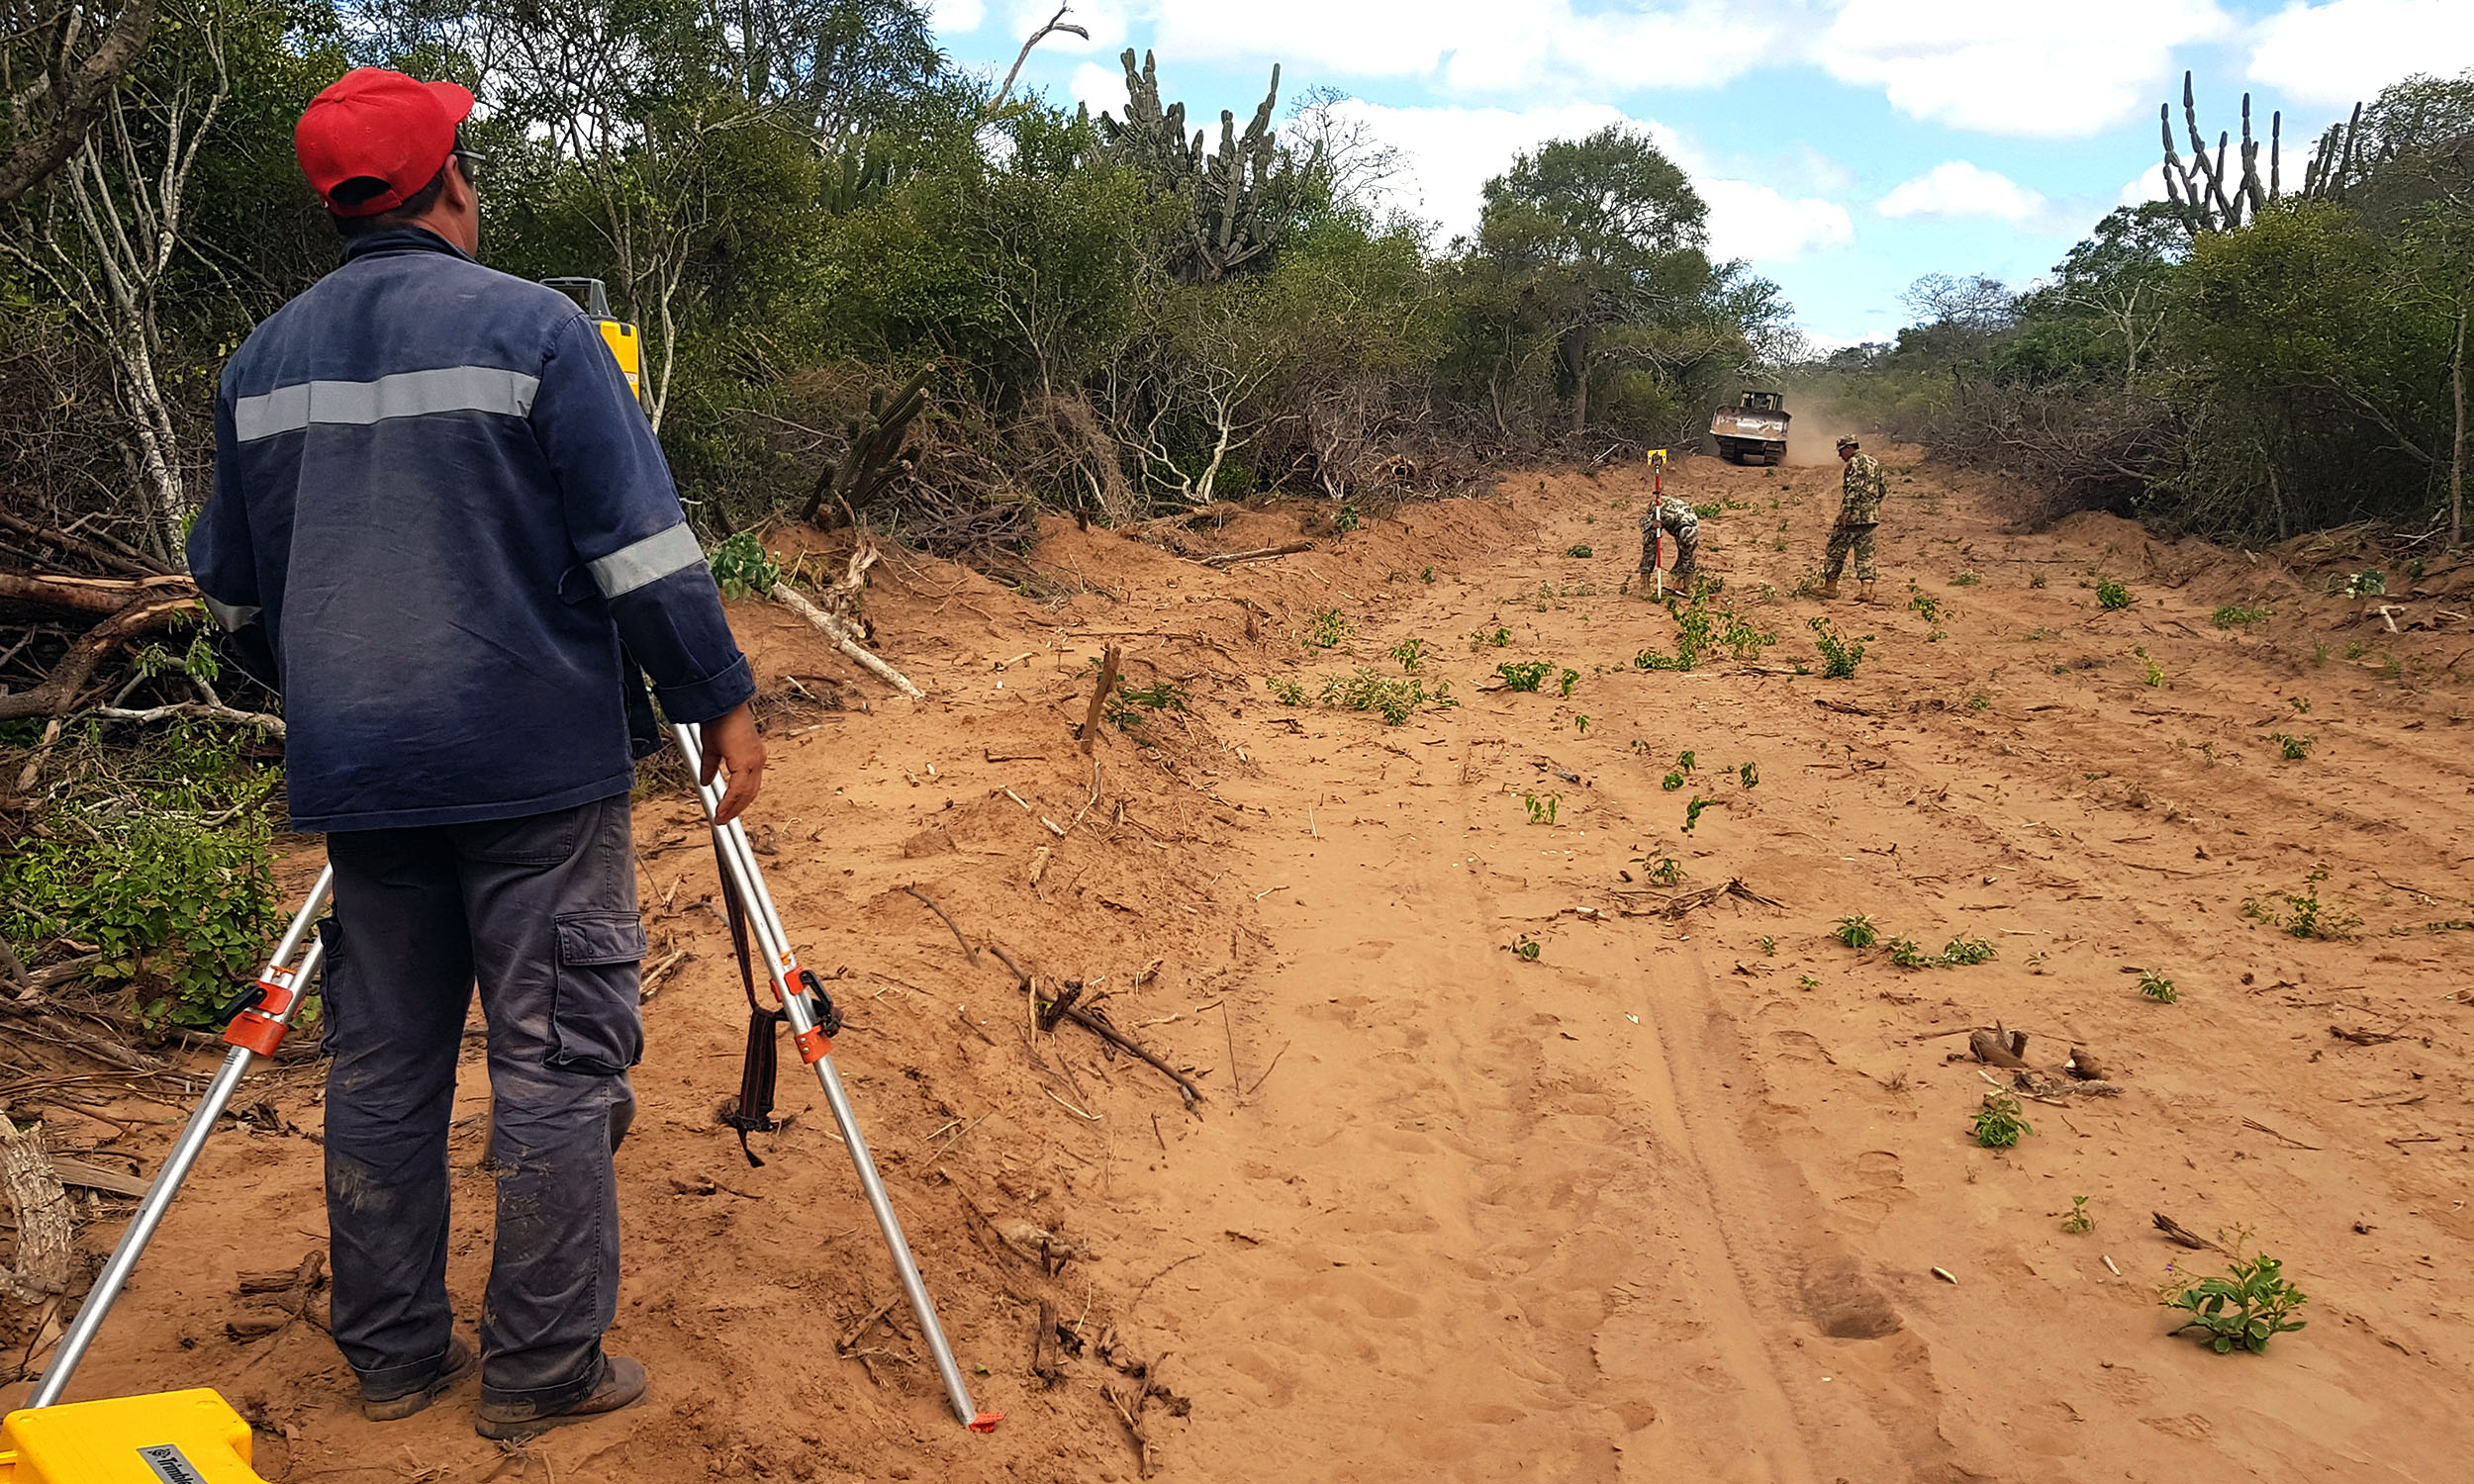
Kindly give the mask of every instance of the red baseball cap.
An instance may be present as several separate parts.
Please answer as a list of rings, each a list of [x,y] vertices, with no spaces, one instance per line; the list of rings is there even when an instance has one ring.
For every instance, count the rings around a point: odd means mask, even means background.
[[[365,67],[352,70],[315,96],[296,125],[296,154],[302,169],[331,212],[341,217],[368,217],[398,208],[436,177],[454,147],[457,127],[472,113],[475,101],[472,92],[453,82],[423,82],[391,70]]]

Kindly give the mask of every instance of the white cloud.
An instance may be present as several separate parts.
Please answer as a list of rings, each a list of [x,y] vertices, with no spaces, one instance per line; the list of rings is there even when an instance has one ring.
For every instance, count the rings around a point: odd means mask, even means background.
[[[2250,79],[2276,87],[2295,101],[2342,109],[2376,94],[2380,89],[2412,73],[2452,74],[2474,66],[2474,6],[2463,0],[2331,0],[2323,5],[2293,4],[2259,25],[2249,64]]]
[[[1640,124],[1609,105],[1577,103],[1516,111],[1490,108],[1395,108],[1353,100],[1343,107],[1364,120],[1379,139],[1402,150],[1407,170],[1393,192],[1400,205],[1439,224],[1444,237],[1475,231],[1484,181],[1507,170],[1516,156],[1551,139],[1579,138],[1614,123],[1642,127],[1690,177],[1709,207],[1710,249],[1717,258],[1741,257],[1757,263],[1788,261],[1812,249],[1843,245],[1854,239],[1853,222],[1845,208],[1823,199],[1790,197],[1770,186],[1722,176],[1687,139],[1657,123]]]
[[[1796,7],[1774,0],[1658,0],[1617,11],[1582,11],[1570,0],[1532,0],[1509,7],[1480,0],[1259,0],[1240,6],[1221,0],[1155,0],[1157,46],[1183,55],[1283,60],[1296,70],[1358,78],[1436,77],[1455,90],[1482,94],[1526,93],[1552,83],[1583,82],[1611,88],[1717,87],[1767,60],[1792,35]]]
[[[1084,62],[1075,69],[1068,86],[1068,94],[1074,101],[1086,105],[1094,116],[1103,113],[1122,115],[1127,101],[1126,83],[1121,67],[1105,66],[1095,62]]]
[[[2090,136],[2155,100],[2172,73],[2175,46],[2225,33],[2231,24],[2213,0],[2073,0],[2072,4],[1987,3],[1955,4],[1946,0],[1849,0],[1823,37],[1815,58],[1841,81],[1880,85],[1896,110],[1915,118],[1990,134],[2058,139]]]
[[[1827,200],[1788,197],[1767,186],[1735,180],[1695,176],[1695,185],[1709,205],[1710,254],[1716,258],[1743,258],[1758,265],[1795,260],[1809,249],[1848,245],[1854,238],[1853,221],[1845,208]]]
[[[2047,204],[2046,198],[1998,173],[1962,160],[1945,162],[1894,187],[1875,204],[1878,214],[1888,218],[1989,216],[2016,223],[2041,215]]]
[[[2152,201],[2168,200],[2162,163],[2158,162],[2124,186],[2119,198],[2119,205],[2125,207],[2137,207]]]
[[[932,27],[941,39],[976,32],[987,16],[985,0],[930,0],[929,9]]]

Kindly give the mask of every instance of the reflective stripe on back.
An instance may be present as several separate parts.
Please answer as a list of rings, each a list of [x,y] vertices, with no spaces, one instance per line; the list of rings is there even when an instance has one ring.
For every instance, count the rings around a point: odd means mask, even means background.
[[[604,598],[612,600],[706,560],[702,547],[687,523],[676,524],[587,564]]]
[[[391,418],[456,412],[477,412],[521,417],[529,415],[539,378],[503,368],[479,366],[460,366],[395,374],[364,382],[319,380],[282,387],[261,395],[237,399],[233,405],[237,439],[246,442],[306,428],[314,423],[364,425]]]

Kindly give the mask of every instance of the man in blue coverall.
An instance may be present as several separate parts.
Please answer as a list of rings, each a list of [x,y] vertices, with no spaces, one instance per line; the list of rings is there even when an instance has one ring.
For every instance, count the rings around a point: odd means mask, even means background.
[[[481,1434],[509,1439],[632,1404],[645,1394],[644,1366],[602,1351],[619,1281],[614,1153],[634,1112],[627,1072],[642,1051],[638,972],[643,950],[629,824],[633,762],[658,744],[638,669],[670,721],[702,724],[707,774],[726,767],[725,818],[756,796],[765,755],[748,705],[754,687],[654,437],[597,327],[558,292],[481,267],[474,163],[457,135],[474,102],[462,87],[360,68],[317,96],[296,127],[297,156],[345,239],[343,264],[260,325],[227,366],[217,400],[217,483],[188,543],[192,572],[220,620],[272,660],[286,701],[288,794],[294,828],[326,834],[336,877],[324,997],[333,1059],[326,1088],[326,1184],[333,1258],[333,1332],[374,1420],[412,1416],[477,1367],[447,1298],[448,1130],[458,1052],[476,977],[487,1027],[497,1197],[496,1251],[480,1315]]]

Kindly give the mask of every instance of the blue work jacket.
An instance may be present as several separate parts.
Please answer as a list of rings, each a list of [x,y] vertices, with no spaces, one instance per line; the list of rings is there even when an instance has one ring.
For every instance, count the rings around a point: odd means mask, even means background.
[[[694,723],[724,715],[753,695],[752,673],[727,627],[716,587],[684,514],[659,446],[595,324],[559,292],[483,267],[428,231],[405,227],[351,241],[343,264],[260,325],[226,366],[217,400],[217,484],[187,542],[192,575],[228,628],[261,622],[277,663],[287,724],[287,778],[294,828],[323,832],[464,823],[546,812],[625,792],[632,785],[629,700],[641,710],[640,665],[670,721]]]

